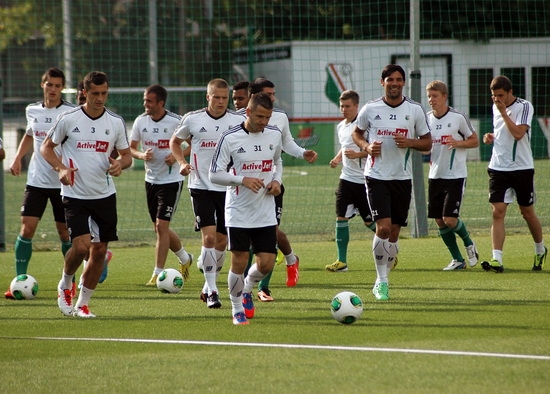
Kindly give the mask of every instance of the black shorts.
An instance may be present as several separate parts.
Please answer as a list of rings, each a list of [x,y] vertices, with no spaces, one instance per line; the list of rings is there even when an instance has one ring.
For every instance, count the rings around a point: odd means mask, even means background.
[[[335,192],[336,198],[336,216],[350,219],[355,216],[358,211],[364,222],[369,223],[373,221],[367,199],[366,186],[364,183],[360,184],[341,179],[340,179],[338,187]]]
[[[225,219],[224,215],[225,205],[225,200],[226,192],[211,191],[199,189],[190,189],[189,188],[195,217],[195,231],[200,231],[200,227],[216,226],[216,232],[223,234],[227,234],[227,231],[225,227]]]
[[[530,206],[534,204],[536,200],[534,186],[534,169],[511,171],[499,171],[488,169],[489,179],[489,202],[494,203],[503,202],[508,204],[514,202],[514,196],[517,200],[518,205],[523,206]]]
[[[93,242],[108,242],[118,240],[117,231],[117,222],[116,193],[105,198],[90,200],[86,200],[67,197],[63,197],[63,204],[67,221],[67,226],[71,240],[81,235],[90,234]]]
[[[276,226],[267,226],[269,227],[253,228],[244,228],[230,227],[227,229],[228,235],[228,249],[231,251],[249,251],[252,247],[252,253],[268,253],[277,254],[277,245]]]
[[[48,200],[50,201],[55,222],[62,223],[66,223],[65,216],[62,202],[62,198],[60,192],[61,188],[42,188],[26,185],[21,210],[21,216],[25,216],[42,218],[46,208]]]
[[[465,186],[465,178],[460,178],[456,179],[429,179],[429,187],[428,218],[459,217],[460,210]]]
[[[146,195],[148,208],[152,222],[156,222],[156,219],[170,221],[175,214],[182,189],[183,181],[164,184],[152,184],[148,182],[145,182]]]
[[[278,225],[280,225],[283,209],[283,197],[285,190],[283,185],[281,183],[281,193],[277,196],[274,197],[276,213],[276,217]]]
[[[393,180],[387,181],[366,177],[367,191],[367,196],[374,222],[375,221],[382,218],[391,218],[392,224],[396,224],[403,227],[407,226],[408,214],[411,198],[412,184],[412,180]]]

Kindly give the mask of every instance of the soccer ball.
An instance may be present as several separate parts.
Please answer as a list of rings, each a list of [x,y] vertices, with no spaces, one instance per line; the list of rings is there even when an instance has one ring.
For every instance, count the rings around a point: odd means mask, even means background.
[[[352,324],[360,318],[363,312],[363,305],[362,301],[354,292],[345,291],[338,294],[332,299],[331,306],[332,317],[339,322],[345,324]]]
[[[12,281],[10,285],[10,291],[13,297],[17,300],[28,300],[34,298],[38,292],[38,284],[35,278],[28,274],[22,274],[15,277]]]
[[[182,289],[184,285],[184,280],[180,272],[175,269],[169,268],[164,270],[158,275],[156,283],[159,290],[164,293],[170,293],[174,294],[179,293]]]

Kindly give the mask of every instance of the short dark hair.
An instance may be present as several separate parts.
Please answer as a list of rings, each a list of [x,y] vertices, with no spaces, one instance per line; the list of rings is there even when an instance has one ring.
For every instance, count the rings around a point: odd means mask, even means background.
[[[249,95],[253,95],[262,92],[264,88],[274,88],[275,86],[273,82],[263,77],[261,77],[254,79],[249,85]]]
[[[236,83],[232,88],[233,91],[238,90],[248,90],[250,83],[247,81],[243,80]]]
[[[42,76],[41,82],[44,83],[50,77],[58,78],[62,78],[62,82],[63,86],[65,86],[66,80],[64,72],[58,68],[52,67],[45,71],[45,72]]]
[[[402,75],[404,81],[405,80],[406,80],[405,72],[403,68],[400,65],[396,64],[389,64],[382,70],[381,79],[383,80],[387,77],[393,73],[397,71],[398,72]]]
[[[90,72],[84,77],[83,82],[86,90],[90,90],[91,84],[99,85],[103,85],[105,83],[109,84],[109,81],[106,73],[99,71],[94,71]]]
[[[154,84],[145,89],[145,93],[153,93],[156,95],[157,101],[162,101],[166,104],[167,96],[167,91],[163,86],[158,84]]]
[[[505,76],[496,76],[491,82],[490,86],[490,90],[494,91],[495,90],[502,89],[506,92],[510,92],[512,89],[512,84],[510,80],[510,79]]]
[[[342,92],[339,98],[339,100],[346,100],[351,99],[354,104],[358,104],[359,102],[359,95],[356,91],[352,90],[346,90]]]
[[[252,109],[250,110],[254,110],[259,106],[260,106],[266,109],[271,110],[273,109],[273,103],[270,97],[266,94],[262,92],[257,93],[253,94],[248,104],[248,108]]]
[[[84,88],[84,81],[82,80],[80,80],[77,85],[77,91],[82,91]]]

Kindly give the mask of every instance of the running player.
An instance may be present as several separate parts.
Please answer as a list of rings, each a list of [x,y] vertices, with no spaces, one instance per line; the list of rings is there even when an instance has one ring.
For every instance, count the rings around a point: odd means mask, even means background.
[[[227,244],[227,234],[224,218],[224,209],[226,190],[225,186],[211,182],[208,177],[209,169],[219,136],[225,131],[245,121],[245,116],[227,108],[229,101],[229,85],[225,80],[217,78],[210,81],[207,86],[206,99],[209,105],[205,108],[191,112],[185,115],[170,141],[170,146],[172,153],[180,165],[180,174],[188,176],[188,186],[192,201],[196,222],[196,230],[201,232],[202,241],[201,254],[199,258],[199,263],[202,269],[205,281],[200,297],[205,302],[209,308],[221,308],[221,303],[216,282],[224,263]],[[190,163],[186,162],[181,146],[185,140],[190,144]]]
[[[133,158],[143,160],[145,164],[145,186],[149,213],[154,226],[156,235],[155,266],[151,279],[147,282],[146,286],[156,286],[157,277],[164,269],[169,249],[175,254],[179,261],[179,269],[186,281],[189,277],[189,270],[193,257],[185,251],[178,235],[169,227],[176,210],[180,196],[184,179],[177,169],[172,168],[177,161],[170,151],[169,141],[181,120],[181,116],[165,109],[167,90],[161,85],[151,85],[145,91],[143,97],[144,112],[134,120],[131,136],[130,148]],[[140,143],[144,151],[139,150]]]
[[[431,154],[429,177],[429,189],[428,218],[434,218],[437,225],[439,234],[452,256],[452,261],[442,270],[447,271],[467,268],[466,264],[457,244],[456,235],[461,238],[465,247],[469,266],[474,267],[478,261],[478,254],[475,244],[470,237],[465,224],[459,217],[460,210],[467,177],[467,168],[466,163],[467,153],[466,149],[479,147],[479,140],[475,131],[465,114],[447,105],[448,89],[444,82],[436,80],[429,83],[426,87],[428,102],[432,110],[427,114],[433,140]]]
[[[58,174],[58,178],[62,185],[63,203],[67,220],[67,226],[71,234],[72,246],[66,255],[62,277],[58,287],[58,306],[65,316],[73,315],[84,318],[96,317],[89,309],[88,305],[97,285],[103,269],[108,243],[118,239],[117,228],[116,190],[112,178],[120,176],[123,169],[128,168],[132,162],[124,120],[119,116],[105,107],[109,88],[109,82],[106,74],[98,71],[92,71],[84,79],[86,103],[62,114],[49,132],[41,147],[41,153]],[[77,269],[89,251],[90,258],[83,272],[83,283],[74,309],[70,292],[71,282]],[[121,158],[115,160],[110,155],[116,148]],[[56,153],[55,148],[61,144],[61,160]]]
[[[341,113],[345,117],[337,126],[337,133],[341,149],[329,163],[331,168],[336,168],[341,162],[342,166],[339,183],[335,193],[336,197],[336,222],[335,237],[338,259],[333,263],[325,266],[325,269],[331,272],[344,272],[348,270],[347,259],[347,253],[349,241],[349,220],[357,214],[361,216],[366,227],[374,231],[375,227],[367,200],[363,174],[365,166],[367,153],[357,147],[352,138],[352,134],[355,129],[357,116],[359,111],[359,94],[352,90],[345,90],[340,96],[339,100]]]
[[[277,230],[277,242],[278,248],[284,256],[287,273],[286,286],[291,287],[295,287],[299,279],[299,258],[296,256],[286,235],[279,227],[280,222],[283,210],[283,197],[285,189],[281,184],[281,193],[275,197],[276,205],[276,214],[278,223]],[[272,111],[272,115],[269,124],[276,126],[281,130],[283,142],[283,151],[293,157],[300,158],[312,163],[317,159],[317,153],[312,150],[307,150],[297,145],[292,136],[290,129],[288,117],[284,111],[274,107]],[[275,86],[273,82],[265,78],[257,78],[249,84],[249,96],[262,92],[266,94],[274,103],[276,99],[275,96]],[[258,284],[258,297],[261,301],[265,302],[274,301],[269,288],[269,284],[272,273],[270,273]]]
[[[43,91],[43,100],[26,106],[27,127],[10,167],[11,174],[15,176],[21,175],[22,159],[29,151],[34,150],[28,169],[26,186],[21,209],[21,229],[14,246],[16,275],[27,273],[29,264],[32,254],[32,240],[34,236],[39,222],[46,209],[48,199],[51,204],[57,232],[61,242],[61,251],[64,256],[71,246],[66,224],[61,195],[61,185],[56,173],[41,155],[40,147],[50,129],[59,115],[75,106],[61,98],[62,91],[65,86],[65,75],[59,68],[49,68],[42,76],[40,85]],[[4,294],[6,298],[13,299],[12,293],[8,290]],[[76,286],[73,287],[73,296],[76,292]],[[55,153],[60,154],[59,147]]]
[[[274,196],[280,194],[282,174],[281,148],[282,142],[280,129],[268,125],[273,106],[271,99],[265,93],[259,93],[252,96],[246,110],[247,117],[246,121],[223,133],[220,138],[213,158],[209,176],[212,181],[229,187],[225,208],[225,221],[228,229],[231,266],[228,276],[228,284],[232,308],[233,323],[237,325],[248,324],[248,319],[254,317],[255,311],[251,293],[253,286],[273,269],[276,253],[276,227],[277,223]],[[244,274],[251,248],[256,258],[256,263],[252,265],[245,279]]]
[[[359,113],[356,127],[352,135],[355,143],[369,154],[365,168],[368,201],[376,226],[376,232],[372,242],[372,252],[378,277],[372,290],[376,300],[389,300],[388,277],[398,251],[398,238],[402,226],[406,226],[412,191],[412,176],[411,149],[422,151],[430,150],[432,142],[426,114],[420,104],[404,96],[403,91],[405,84],[405,72],[401,66],[392,63],[383,69],[380,82],[384,90],[384,96],[365,104]]]

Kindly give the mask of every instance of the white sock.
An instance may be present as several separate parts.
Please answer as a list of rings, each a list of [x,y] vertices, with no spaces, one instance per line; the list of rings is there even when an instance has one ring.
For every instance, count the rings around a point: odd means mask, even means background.
[[[225,260],[226,252],[224,251],[220,251],[216,249],[215,251],[216,257],[216,280],[217,280],[223,267]]]
[[[501,250],[493,250],[492,253],[492,258],[497,260],[500,265],[502,265],[502,261],[503,251]]]
[[[388,250],[388,239],[382,239],[375,235],[374,235],[372,243],[372,248],[376,271],[377,271],[377,277],[376,284],[383,282],[388,283],[387,271],[388,273],[388,259],[389,255]]]
[[[388,242],[388,255],[387,268],[387,272],[388,274],[391,270],[393,266],[395,258],[399,251],[398,242]]]
[[[182,247],[179,251],[173,253],[177,256],[177,257],[182,265],[186,264],[189,258],[189,255],[187,251]]]
[[[64,290],[65,289],[71,289],[72,287],[72,280],[74,276],[75,275],[70,275],[66,274],[63,270],[63,273],[62,278],[59,284],[59,287]]]
[[[266,275],[261,273],[258,269],[256,263],[254,263],[250,268],[244,282],[243,292],[248,293],[250,293],[252,290]]]
[[[234,315],[240,312],[244,312],[244,308],[242,302],[242,295],[244,284],[244,274],[235,274],[230,270],[228,274],[228,285],[230,298],[232,306],[232,314]]]
[[[542,255],[546,252],[545,251],[544,241],[539,242],[541,243],[535,243],[535,253],[538,255]]]
[[[296,257],[292,249],[291,252],[289,255],[285,255],[286,265],[289,266],[295,264],[296,260]]]
[[[160,274],[164,269],[165,268],[160,268],[156,267],[155,268],[153,272],[153,275],[158,275],[156,276],[160,275]]]
[[[93,290],[89,289],[84,286],[82,286],[78,297],[77,303],[75,304],[75,308],[77,308],[81,307],[85,305],[89,305],[89,302],[95,290]]]
[[[201,249],[202,262],[203,266],[203,274],[205,279],[208,284],[209,294],[213,292],[218,292],[216,281],[216,271],[217,265],[216,261],[215,248],[207,248],[203,246]]]

